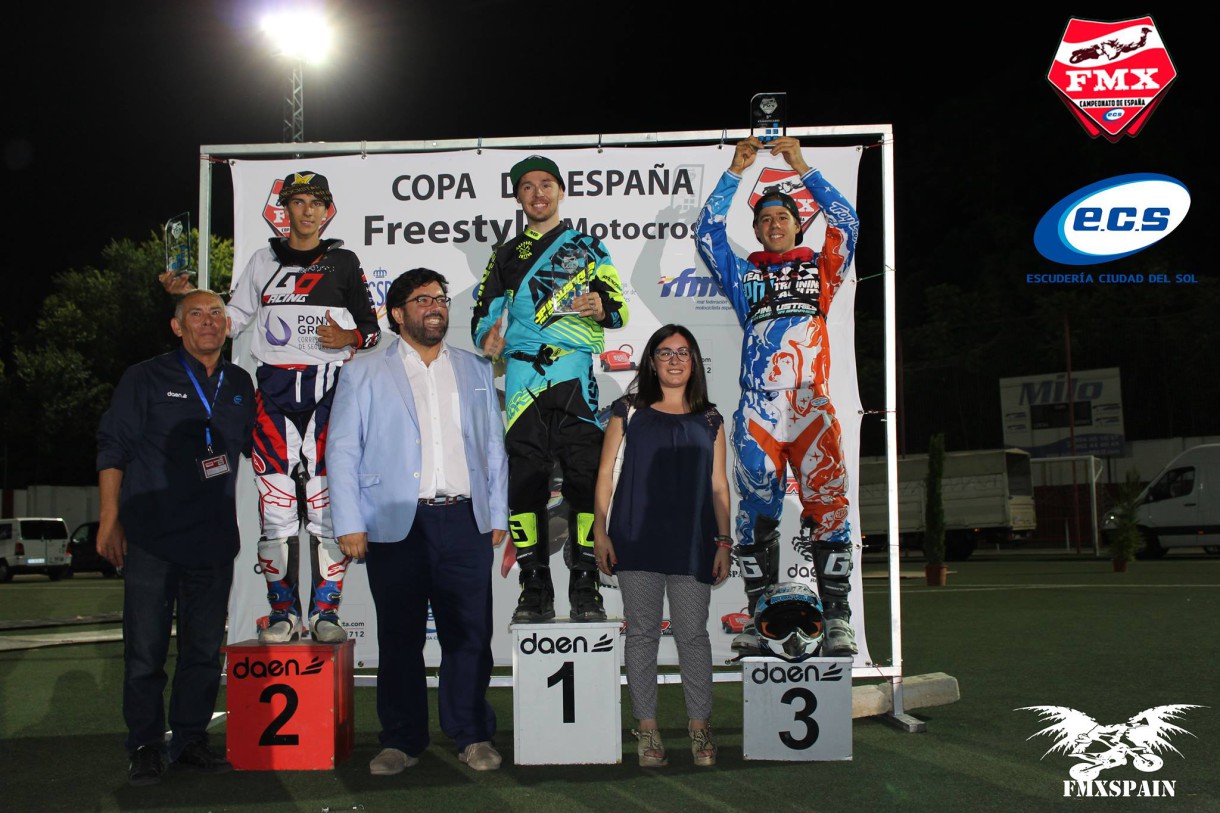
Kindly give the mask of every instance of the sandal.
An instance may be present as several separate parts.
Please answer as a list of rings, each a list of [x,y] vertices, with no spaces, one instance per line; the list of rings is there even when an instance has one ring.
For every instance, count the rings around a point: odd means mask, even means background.
[[[695,766],[703,767],[716,765],[717,747],[712,740],[710,728],[688,729],[691,740],[691,748]]]
[[[663,744],[658,729],[633,730],[631,732],[638,740],[637,750],[640,767],[663,767],[668,765]]]

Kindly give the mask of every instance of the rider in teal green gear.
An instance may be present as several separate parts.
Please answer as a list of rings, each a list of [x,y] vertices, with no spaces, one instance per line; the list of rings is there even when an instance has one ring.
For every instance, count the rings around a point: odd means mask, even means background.
[[[522,589],[513,622],[540,622],[554,618],[554,590],[549,571],[547,512],[553,463],[558,460],[563,474],[562,494],[569,511],[569,594],[572,621],[605,620],[593,548],[594,489],[604,433],[596,418],[598,391],[591,358],[604,350],[604,329],[624,327],[628,314],[618,274],[604,245],[596,238],[565,226],[557,210],[566,188],[555,162],[536,154],[519,162],[509,171],[514,190],[529,225],[523,233],[496,247],[478,289],[472,322],[472,340],[489,357],[506,357],[506,448],[509,458],[509,495],[510,523]]]

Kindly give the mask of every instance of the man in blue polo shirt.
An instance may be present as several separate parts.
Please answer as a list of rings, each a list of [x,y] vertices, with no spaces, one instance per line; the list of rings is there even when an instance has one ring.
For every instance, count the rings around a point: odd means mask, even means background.
[[[124,671],[123,712],[128,731],[129,781],[133,786],[159,783],[167,759],[176,767],[208,772],[230,771],[231,765],[208,745],[207,727],[214,709],[221,676],[220,648],[223,641],[234,559],[240,548],[235,506],[235,478],[239,455],[249,455],[255,414],[254,385],[248,373],[221,357],[228,329],[224,302],[214,292],[197,290],[180,299],[170,326],[183,343],[177,350],[134,365],[125,372],[99,425],[97,462],[100,498],[98,552],[124,571]],[[169,702],[168,725],[172,735],[166,749],[165,666],[177,608],[177,661]]]

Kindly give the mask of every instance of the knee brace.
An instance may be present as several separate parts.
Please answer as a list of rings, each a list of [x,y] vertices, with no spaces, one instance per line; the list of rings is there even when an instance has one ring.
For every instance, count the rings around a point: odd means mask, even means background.
[[[295,579],[290,579],[288,573],[289,553],[288,540],[283,538],[277,539],[260,539],[257,547],[258,551],[259,567],[267,582],[268,588],[267,598],[273,613],[297,613],[295,606],[296,602]]]
[[[288,580],[289,548],[289,540],[285,538],[264,539],[259,540],[257,547],[260,570],[268,583]]]
[[[517,564],[522,573],[528,570],[543,567],[548,567],[549,559],[547,520],[545,512],[526,511],[511,514],[509,520],[510,534],[515,547]]]
[[[593,523],[594,514],[586,512],[573,512],[569,517],[569,533],[566,545],[565,558],[572,572],[597,572],[597,564],[594,552]]]
[[[779,520],[764,516],[758,516],[755,521],[754,530],[754,543],[749,545],[739,545],[733,550],[743,577],[748,606],[747,611],[752,618],[759,596],[769,587],[779,581]]]
[[[314,586],[311,616],[318,613],[336,613],[340,604],[344,577],[350,558],[342,553],[335,538],[318,537],[318,558],[319,582]]]

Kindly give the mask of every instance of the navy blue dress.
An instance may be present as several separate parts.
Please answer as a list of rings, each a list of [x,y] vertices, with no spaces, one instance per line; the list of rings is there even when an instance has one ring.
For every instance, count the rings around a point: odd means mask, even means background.
[[[714,538],[718,531],[713,506],[712,475],[715,439],[724,419],[714,407],[697,414],[673,415],[645,407],[636,409],[626,429],[627,440],[621,473],[614,497],[608,533],[618,560],[616,570],[640,570],[672,575],[690,575],[705,583],[714,583],[712,567],[716,550]],[[629,395],[612,403],[612,414],[626,420]]]

